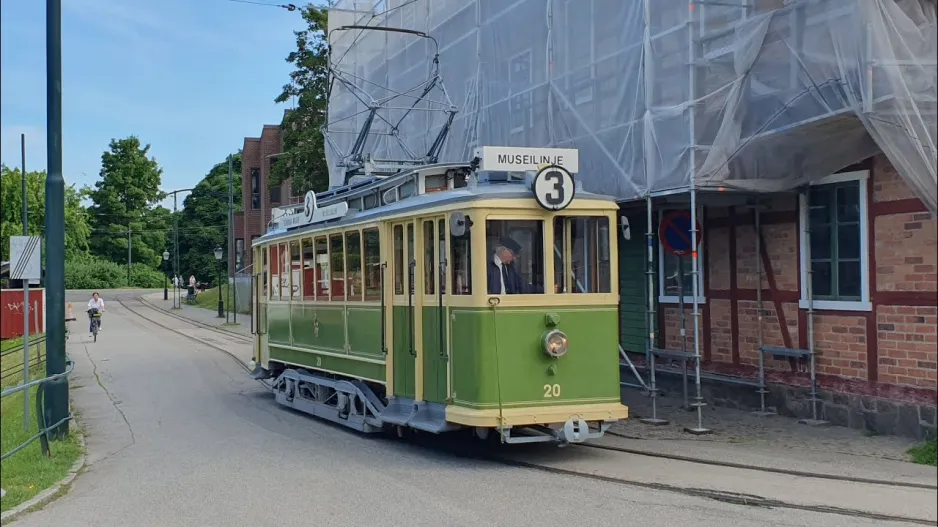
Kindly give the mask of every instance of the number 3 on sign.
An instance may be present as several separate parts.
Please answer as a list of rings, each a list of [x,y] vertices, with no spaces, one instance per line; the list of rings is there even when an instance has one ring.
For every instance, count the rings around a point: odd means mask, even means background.
[[[546,384],[543,386],[544,394],[544,398],[555,398],[560,397],[561,393],[561,388],[559,384]]]

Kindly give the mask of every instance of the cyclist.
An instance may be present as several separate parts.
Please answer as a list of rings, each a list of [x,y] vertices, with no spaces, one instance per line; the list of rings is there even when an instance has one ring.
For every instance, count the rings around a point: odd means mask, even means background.
[[[88,312],[90,324],[89,326],[91,334],[93,334],[94,330],[93,324],[95,323],[93,316],[95,313],[104,312],[104,301],[100,297],[98,293],[94,292],[88,303]],[[99,316],[98,321],[98,330],[101,331],[101,319]]]

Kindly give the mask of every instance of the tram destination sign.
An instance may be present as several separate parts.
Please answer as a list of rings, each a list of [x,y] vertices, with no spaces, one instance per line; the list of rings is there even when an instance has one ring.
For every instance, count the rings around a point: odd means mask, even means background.
[[[510,147],[499,147],[487,146],[475,149],[475,157],[480,160],[479,169],[486,171],[499,171],[514,172],[537,171],[545,165],[552,165],[561,167],[570,173],[578,173],[578,149],[538,148]]]
[[[348,211],[348,204],[345,202],[339,202],[323,207],[319,207],[317,203],[314,191],[309,191],[306,195],[302,206],[298,206],[290,210],[285,211],[283,215],[278,218],[279,228],[287,229],[294,228],[344,217]]]

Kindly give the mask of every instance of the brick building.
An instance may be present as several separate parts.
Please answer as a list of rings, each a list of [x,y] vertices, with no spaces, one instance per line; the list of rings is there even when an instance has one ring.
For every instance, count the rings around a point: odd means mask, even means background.
[[[700,252],[699,297],[705,397],[714,402],[753,408],[760,404],[753,385],[758,378],[758,267],[762,266],[762,338],[764,345],[792,349],[809,349],[806,271],[808,253],[813,267],[814,337],[822,418],[835,424],[918,437],[934,437],[938,374],[938,222],[905,184],[885,156],[879,155],[812,184],[805,203],[798,194],[766,195],[761,198],[761,256],[757,256],[753,208],[746,206],[700,206],[699,213],[703,234]],[[647,300],[643,292],[646,251],[644,236],[632,236],[632,241],[621,241],[620,270],[622,312],[621,339],[623,347],[643,364],[648,329],[635,306],[644,306]],[[775,360],[768,353],[765,358],[770,405],[782,413],[803,417],[811,416],[806,398],[810,381],[805,358]],[[657,348],[682,350],[676,274],[680,264],[675,257],[656,247],[657,297]],[[685,257],[683,281],[687,334],[686,349],[693,350],[691,306],[693,296],[689,259]],[[628,217],[633,233],[645,233],[645,210],[624,205],[622,214]],[[804,229],[809,225],[813,242],[809,254],[804,247]]]
[[[252,264],[251,241],[265,233],[273,208],[293,203],[300,203],[302,198],[291,195],[291,180],[284,181],[280,186],[271,189],[268,185],[271,169],[278,161],[278,156],[282,151],[282,134],[280,125],[264,125],[259,137],[245,137],[242,152],[242,211],[235,218],[236,223],[241,225],[240,235],[236,240],[235,258],[242,263],[236,269],[249,269]]]

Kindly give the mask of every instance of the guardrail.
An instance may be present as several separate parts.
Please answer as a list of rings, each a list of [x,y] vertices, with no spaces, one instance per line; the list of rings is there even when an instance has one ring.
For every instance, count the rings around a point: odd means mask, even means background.
[[[29,363],[30,369],[41,366],[45,361],[42,344],[46,341],[45,334],[30,340],[30,346],[36,346],[36,358],[30,356]],[[0,369],[0,382],[16,375],[22,374],[25,370],[23,362],[15,362],[14,365],[5,369]],[[0,354],[0,358],[15,354],[22,353],[24,348],[23,344],[19,346],[5,350]]]
[[[50,451],[48,437],[49,432],[57,428],[64,423],[74,418],[71,413],[51,426],[46,426],[43,404],[45,388],[49,385],[63,382],[74,369],[74,362],[66,355],[66,368],[64,372],[14,386],[0,392],[0,399],[29,389],[38,385],[36,396],[35,409],[39,432],[23,443],[9,451],[0,455],[0,460],[5,459],[20,451],[38,439],[40,440],[43,455],[50,456]]]

